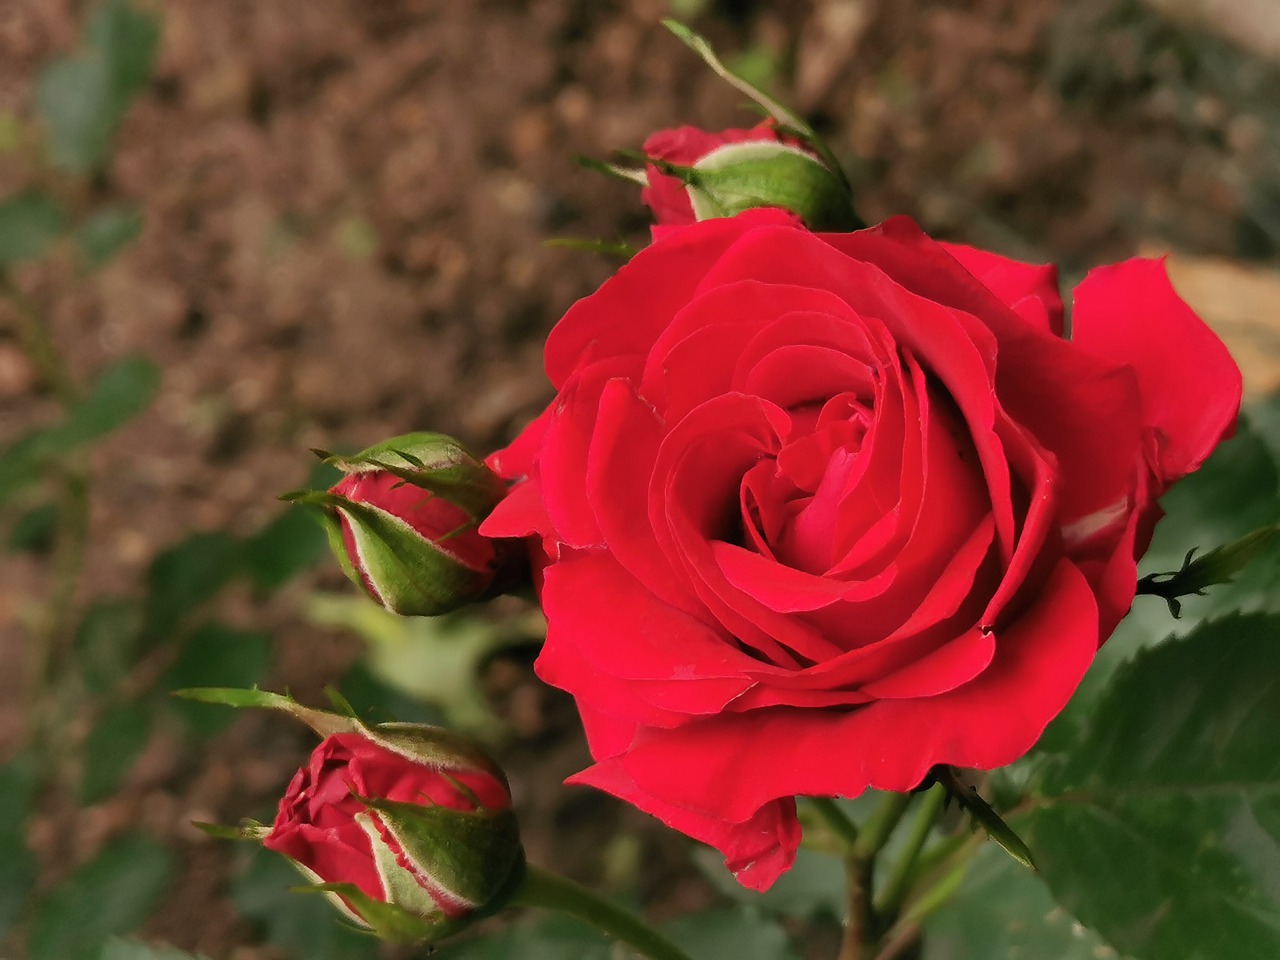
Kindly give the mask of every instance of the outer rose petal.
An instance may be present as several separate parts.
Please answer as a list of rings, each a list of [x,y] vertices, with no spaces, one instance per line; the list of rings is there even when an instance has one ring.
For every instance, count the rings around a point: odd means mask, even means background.
[[[1094,657],[1098,638],[1097,612],[1089,586],[1074,564],[1061,560],[1034,605],[997,637],[996,660],[973,681],[944,694],[912,700],[885,700],[843,712],[781,708],[742,715],[726,715],[670,730],[642,730],[631,749],[609,764],[621,764],[640,798],[631,801],[656,815],[674,806],[729,823],[742,823],[767,804],[794,795],[855,797],[869,787],[897,791],[912,790],[937,763],[989,769],[1012,762],[1031,748],[1047,724],[1064,707]],[[647,796],[655,798],[652,810],[641,801]]]
[[[1092,354],[1132,368],[1137,374],[1145,423],[1158,431],[1157,467],[1161,488],[1199,467],[1218,443],[1233,430],[1242,394],[1241,373],[1221,341],[1174,291],[1161,260],[1137,259],[1092,270],[1076,290],[1072,326],[1073,342]]]
[[[1064,309],[1058,285],[1058,270],[1055,264],[1039,265],[1028,264],[961,244],[941,243],[942,247],[999,299],[1025,319],[1048,329],[1054,335],[1061,336],[1063,331]]]
[[[726,866],[743,886],[758,891],[766,890],[793,864],[801,837],[801,829],[796,815],[794,797],[780,798],[764,805],[741,822],[727,822],[681,806],[669,804],[644,792],[631,780],[622,764],[616,760],[606,760],[570,778],[567,782],[589,785],[610,793],[657,817],[673,828],[718,849],[725,856]]]

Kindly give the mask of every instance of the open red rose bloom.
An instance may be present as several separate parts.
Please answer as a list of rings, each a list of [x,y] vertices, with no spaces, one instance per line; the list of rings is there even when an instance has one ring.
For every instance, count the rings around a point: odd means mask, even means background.
[[[1136,260],[1093,271],[1076,291],[1071,340],[1064,339],[1055,271],[932,241],[906,218],[850,234],[812,235],[783,213],[760,211],[658,231],[657,240],[559,322],[546,345],[546,369],[558,394],[547,410],[490,464],[517,484],[481,529],[490,536],[532,536],[549,630],[537,672],[576,697],[596,764],[574,779],[611,792],[722,851],[742,884],[765,889],[791,864],[799,839],[795,795],[855,796],[867,788],[910,791],[936,763],[991,769],[1021,757],[1064,705],[1135,595],[1136,567],[1160,512],[1155,500],[1172,482],[1197,467],[1234,424],[1240,400],[1240,374],[1221,343],[1173,292],[1160,261]]]
[[[281,802],[271,832],[262,840],[265,847],[286,855],[323,882],[353,884],[369,897],[384,902],[392,898],[376,863],[372,837],[395,848],[394,841],[376,814],[367,809],[366,798],[462,810],[476,810],[476,802],[488,809],[504,809],[511,804],[505,785],[483,772],[455,769],[444,771],[411,760],[353,732],[330,735],[313,751],[308,764],[295,774]],[[471,911],[473,905],[459,902],[418,870],[409,870],[447,917]]]

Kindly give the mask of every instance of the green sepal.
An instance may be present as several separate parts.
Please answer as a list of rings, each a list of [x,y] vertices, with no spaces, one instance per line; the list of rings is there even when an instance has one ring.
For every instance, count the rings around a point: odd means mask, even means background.
[[[575,155],[573,159],[580,165],[586,168],[605,175],[635,183],[641,186],[648,186],[648,180],[646,172],[642,169],[626,167],[581,155]]]
[[[350,456],[335,455],[323,450],[313,450],[326,464],[334,466],[346,473],[356,473],[380,470],[393,474],[405,482],[423,489],[463,510],[474,520],[484,518],[505,495],[507,484],[458,441],[444,433],[418,432],[386,440]]]
[[[326,711],[317,710],[303,706],[290,697],[258,689],[214,688],[186,688],[172,691],[171,696],[205,703],[229,706],[235,708],[258,708],[271,709],[286,713],[305,723],[321,737],[326,737],[340,733],[363,732],[364,728],[357,720]]]
[[[508,782],[503,771],[491,757],[471,740],[442,727],[395,721],[364,726],[361,732],[380,746],[418,764],[437,770],[460,770],[486,773],[508,788]]]
[[[434,616],[450,612],[477,600],[493,581],[492,571],[468,568],[398,517],[371,505],[353,501],[336,494],[318,491],[301,491],[293,500],[342,512],[349,522],[364,572],[376,592],[375,599],[392,612],[408,616]],[[340,537],[332,545],[340,560],[348,555]]]
[[[935,768],[935,778],[959,804],[1009,856],[1021,865],[1033,871],[1037,869],[1032,853],[1025,841],[1004,821],[999,814],[978,792],[976,788],[961,781],[953,767]]]
[[[724,145],[712,151],[689,167],[655,159],[649,160],[663,172],[678,177],[685,185],[697,220],[734,216],[745,210],[764,207],[777,207],[796,213],[810,229],[817,231],[848,231],[862,226],[853,211],[851,196],[845,183],[810,153],[791,145],[772,141],[751,141]]]
[[[347,907],[380,938],[391,942],[407,944],[433,942],[460,930],[472,922],[472,916],[450,919],[442,915],[422,916],[395,904],[377,900],[369,896],[356,885],[348,883],[321,883],[290,888],[295,892],[336,895],[342,899]]]
[[[1270,525],[1252,531],[1234,542],[1217,547],[1194,559],[1195,547],[1187,553],[1179,570],[1147,575],[1140,580],[1136,592],[1140,595],[1155,595],[1165,600],[1173,617],[1179,620],[1181,616],[1181,597],[1203,596],[1207,587],[1228,584],[1252,562],[1266,551],[1280,536],[1280,525]]]
[[[461,811],[437,805],[431,806],[362,797],[361,801],[376,814],[417,870],[448,895],[471,911],[490,904],[510,885],[511,874],[523,864],[523,855],[516,816],[510,809]]]
[[[225,825],[199,821],[191,821],[191,825],[214,839],[259,842],[271,832],[271,828],[261,822],[250,819],[246,819],[236,826]]]
[[[851,193],[847,178],[834,154],[808,123],[772,98],[728,69],[720,60],[707,40],[680,22],[666,17],[661,22],[669,31],[701,58],[710,69],[737,90],[747,96],[778,124],[780,131],[801,141],[815,153],[844,187],[846,193]]]

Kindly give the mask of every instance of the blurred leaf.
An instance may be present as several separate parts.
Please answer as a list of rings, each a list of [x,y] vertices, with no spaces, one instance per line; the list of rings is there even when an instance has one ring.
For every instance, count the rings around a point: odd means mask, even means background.
[[[260,531],[244,542],[244,560],[248,575],[259,590],[268,593],[278,589],[295,576],[329,556],[325,535],[321,525],[303,509],[291,508],[285,510]]]
[[[152,17],[132,10],[124,0],[107,0],[90,20],[86,32],[87,46],[76,56],[56,61],[41,71],[36,84],[35,103],[48,131],[50,158],[56,166],[74,174],[85,174],[106,163],[115,133],[133,97],[147,81],[158,39],[158,25]]]
[[[116,598],[98,598],[91,602],[80,623],[73,642],[74,662],[89,692],[100,694],[112,689],[128,672],[136,660],[142,617],[141,607],[134,601]]]
[[[340,682],[341,691],[358,715],[370,723],[398,721],[436,725],[444,725],[443,712],[418,699],[409,696],[378,679],[363,662],[358,662],[349,669]]]
[[[105,799],[115,791],[121,778],[127,771],[145,746],[150,734],[152,714],[150,705],[143,703],[125,703],[112,706],[105,710],[88,734],[82,748],[82,770],[80,786],[80,801],[85,804],[93,804]]]
[[[924,960],[1067,960],[1092,960],[1117,956],[1100,938],[1077,923],[1066,911],[1056,906],[1043,881],[1014,862],[992,844],[982,847],[959,889],[958,893],[924,922]]]
[[[665,925],[664,932],[679,946],[695,957],[731,957],[735,960],[799,960],[785,930],[775,918],[765,916],[754,907],[740,905],[703,911],[683,916]]]
[[[198,684],[237,688],[252,687],[263,679],[270,666],[272,655],[272,637],[267,633],[240,631],[215,622],[192,632],[184,643],[177,660],[167,673],[163,685],[167,689],[193,687]],[[174,701],[173,706],[197,736],[211,736],[228,726],[235,718],[233,712],[220,706],[190,701]]]
[[[132,931],[147,919],[164,894],[171,874],[172,858],[168,849],[150,836],[136,833],[113,839],[91,860],[54,889],[37,911],[29,943],[30,960],[96,960],[108,938]]]
[[[575,920],[556,914],[537,914],[534,919],[505,930],[466,941],[449,943],[441,947],[433,956],[433,960],[620,960],[621,952],[614,950],[611,941],[592,928]]]
[[[11,550],[44,554],[48,552],[54,544],[58,518],[58,510],[55,504],[43,504],[26,512],[15,522],[10,531],[8,545]]]
[[[1215,956],[1240,960],[1270,960],[1280,955],[1280,752],[1276,747],[1276,731],[1280,729],[1280,616],[1233,616],[1201,625],[1192,635],[1145,651],[1119,670],[1096,705],[1079,746],[1053,761],[1041,785],[1042,800],[1014,823],[1032,846],[1043,876],[1059,903],[1107,938],[1113,946],[1143,960],[1189,960]]]
[[[206,960],[202,955],[195,955],[168,946],[150,946],[138,941],[113,938],[107,941],[97,960]]]
[[[39,480],[46,464],[110,433],[141,412],[150,404],[159,383],[159,371],[155,364],[143,358],[126,358],[107,367],[94,383],[88,395],[71,409],[65,421],[57,426],[31,432],[9,446],[0,456],[0,504],[21,487]]]
[[[297,894],[289,890],[301,883],[300,873],[284,858],[264,849],[258,849],[252,854],[248,868],[231,883],[231,896],[238,912],[261,927],[268,941],[294,956],[311,960],[374,960],[378,954],[377,940],[344,925],[335,909],[322,898]]]
[[[8,153],[16,151],[21,145],[23,134],[23,124],[17,114],[10,110],[0,110],[0,153]]]
[[[241,545],[226,532],[200,532],[157,555],[148,571],[148,594],[145,605],[144,640],[149,645],[165,640],[181,622],[212,597],[237,574],[241,559]]]
[[[152,401],[160,382],[160,369],[155,363],[143,357],[129,357],[121,360],[106,368],[94,383],[88,395],[75,408],[59,439],[60,444],[82,444],[105,436],[146,410]]]
[[[0,267],[22,260],[40,258],[63,230],[63,215],[54,200],[43,193],[29,192],[0,202]]]
[[[19,918],[26,904],[36,877],[37,864],[25,841],[25,828],[33,797],[34,779],[27,765],[15,761],[0,767],[0,940],[4,937]]]
[[[705,877],[721,894],[774,915],[806,918],[823,915],[837,920],[842,917],[846,906],[844,862],[841,857],[802,848],[798,850],[794,866],[781,876],[772,887],[762,893],[751,891],[739,884],[725,868],[723,856],[710,848],[698,847],[692,851],[692,858]]]
[[[86,266],[90,269],[97,269],[112,259],[118,252],[137,238],[141,231],[142,221],[140,212],[135,209],[109,209],[97,213],[81,225],[77,232],[77,241]]]

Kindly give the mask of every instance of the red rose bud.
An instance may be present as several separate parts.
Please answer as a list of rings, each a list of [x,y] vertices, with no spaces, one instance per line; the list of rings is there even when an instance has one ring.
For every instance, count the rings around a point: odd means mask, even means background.
[[[505,484],[455,440],[439,434],[420,433],[394,438],[350,457],[323,456],[348,474],[326,493],[312,492],[285,494],[285,498],[318,506],[324,509],[332,548],[348,575],[382,605],[397,614],[425,616],[444,614],[481,598],[491,588],[507,554],[506,546],[478,534],[477,526],[505,494]]]
[[[524,860],[507,782],[498,767],[469,743],[441,729],[408,724],[385,724],[327,736],[291,781],[272,828],[261,838],[264,846],[288,856],[303,874],[321,886],[345,914],[385,939],[407,942],[434,941],[503,906],[522,879]]]
[[[730,217],[750,208],[771,207],[791,211],[814,230],[844,230],[859,227],[846,180],[802,145],[782,136],[773,123],[767,122],[749,130],[734,129],[711,133],[689,126],[654,133],[645,143],[647,185],[641,195],[661,225],[681,225],[718,217]]]

